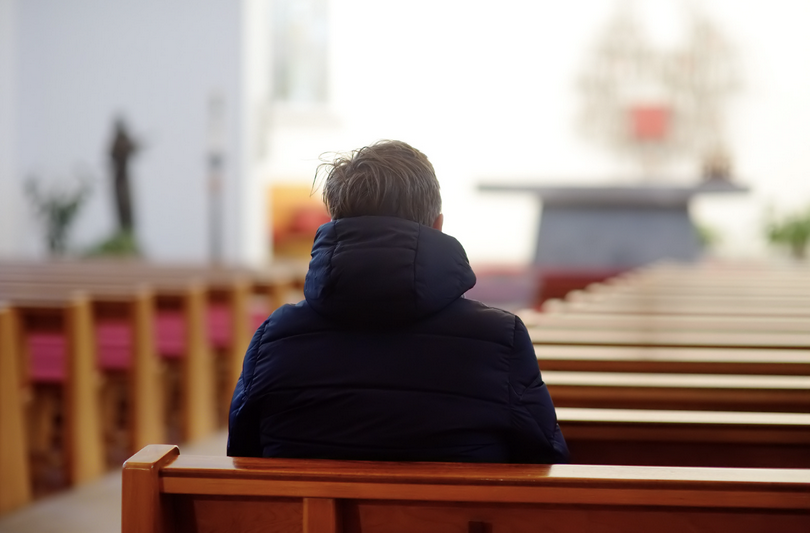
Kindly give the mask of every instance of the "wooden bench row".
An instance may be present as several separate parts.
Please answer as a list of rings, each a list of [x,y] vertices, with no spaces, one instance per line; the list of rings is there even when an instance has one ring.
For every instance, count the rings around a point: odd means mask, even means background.
[[[184,457],[173,447],[148,447],[129,460],[124,467],[123,531],[226,531],[241,530],[327,532],[472,531],[807,531],[810,527],[810,356],[801,313],[784,325],[780,313],[771,313],[771,329],[758,330],[758,345],[741,333],[737,313],[725,315],[716,325],[737,324],[719,336],[710,327],[690,329],[683,319],[681,329],[638,328],[625,320],[624,328],[577,326],[565,328],[540,324],[535,350],[574,461],[576,465],[490,465],[434,463],[378,463],[345,461]],[[702,307],[709,318],[718,304],[684,298],[683,306]],[[650,307],[638,306],[634,316],[649,316]],[[566,304],[564,318],[579,311]],[[750,324],[763,314],[751,313]]]
[[[732,348],[750,348],[794,350],[810,350],[810,332],[802,333],[776,332],[749,332],[741,331],[733,332],[711,331],[680,331],[644,329],[591,329],[584,327],[575,331],[568,327],[557,327],[552,324],[530,328],[530,335],[535,344],[620,346],[641,347]]]
[[[4,484],[15,497],[0,497],[0,513],[30,501],[31,490],[26,429],[12,420],[21,416],[38,386],[35,379],[54,380],[60,387],[65,476],[71,485],[98,477],[106,469],[101,411],[104,401],[99,393],[102,385],[110,376],[104,372],[123,373],[127,391],[130,454],[148,443],[167,441],[165,395],[162,386],[166,363],[158,355],[158,314],[164,309],[173,313],[182,323],[179,343],[181,434],[183,441],[201,438],[217,428],[214,381],[217,372],[209,338],[206,308],[223,301],[229,306],[232,344],[224,355],[224,388],[232,390],[241,369],[241,359],[252,331],[247,326],[249,285],[240,277],[223,276],[206,286],[199,271],[169,274],[140,267],[128,274],[116,273],[111,266],[65,275],[62,269],[41,269],[28,280],[9,281],[5,262],[0,264],[0,300],[3,304],[4,325],[0,333],[3,365],[14,364],[17,370],[4,376],[0,434],[18,444],[3,447],[0,474],[4,480],[14,478],[15,483]],[[59,352],[63,362],[50,365],[44,375],[32,378],[31,355],[44,336],[51,345],[50,352]],[[123,336],[127,353],[111,363],[99,354],[104,351],[105,334],[111,329],[119,337],[113,340],[119,353]],[[260,278],[261,290],[278,298],[279,291],[270,288],[269,280]]]
[[[544,371],[623,372],[690,374],[716,374],[804,376],[810,375],[810,350],[799,349],[791,350],[728,348],[654,347],[596,345],[581,345],[574,342],[570,344],[538,344],[534,346],[539,366]]]
[[[567,311],[565,302],[556,302],[548,301],[541,312],[528,309],[521,310],[517,313],[529,327],[547,327],[557,329],[619,330],[670,332],[709,332],[732,333],[736,332],[751,333],[807,333],[810,329],[810,317],[789,317],[722,315],[716,316],[663,314],[659,315],[636,313],[584,312]]]
[[[460,463],[408,463],[183,456],[175,446],[148,446],[128,460],[123,467],[123,533],[171,532],[300,531],[307,533],[472,532],[615,532],[686,532],[733,531],[741,533],[766,531],[805,532],[810,528],[810,470],[624,467],[620,466],[480,464]]]
[[[807,379],[810,359],[808,348],[810,319],[800,318],[701,314],[681,315],[642,312],[642,301],[653,301],[663,293],[669,301],[704,309],[714,306],[722,297],[729,304],[743,305],[768,296],[768,292],[741,296],[732,290],[711,296],[652,281],[659,267],[648,267],[636,273],[600,284],[559,303],[549,312],[524,311],[519,313],[527,324],[535,346],[538,361],[556,406],[667,409],[692,409],[696,410],[810,412],[810,383]],[[633,314],[599,307],[603,302],[634,301],[638,306]],[[683,280],[701,279],[700,267],[694,267]],[[757,270],[743,274],[748,282],[767,273]],[[808,297],[786,294],[781,299],[794,302]],[[804,272],[794,280],[810,279]],[[641,288],[639,279],[648,280]]]

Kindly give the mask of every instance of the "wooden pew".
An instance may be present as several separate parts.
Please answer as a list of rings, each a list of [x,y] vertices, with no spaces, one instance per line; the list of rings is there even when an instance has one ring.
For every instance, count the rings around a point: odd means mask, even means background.
[[[628,299],[652,298],[674,300],[687,297],[742,300],[768,307],[766,300],[772,300],[774,304],[801,305],[802,300],[806,301],[810,292],[810,276],[788,276],[774,272],[770,275],[754,274],[736,275],[727,273],[720,275],[707,275],[696,264],[692,270],[675,277],[663,275],[652,271],[623,275],[589,285],[583,290],[573,291],[565,297],[600,299],[607,296]]]
[[[566,300],[599,303],[610,302],[618,304],[635,305],[642,305],[679,306],[688,304],[732,307],[738,305],[743,305],[752,307],[773,308],[785,307],[792,308],[797,307],[801,308],[810,305],[810,295],[797,291],[797,294],[775,296],[766,290],[761,294],[752,295],[739,292],[720,293],[703,290],[699,291],[673,290],[666,291],[655,286],[644,290],[628,291],[601,291],[585,290],[573,291],[566,296]]]
[[[182,456],[174,446],[147,446],[123,465],[122,533],[168,532],[301,531],[308,533],[458,532],[509,531],[514,533],[544,531],[575,532],[704,532],[712,531],[804,533],[810,528],[810,470],[756,469],[670,468],[571,465],[525,465],[453,463],[403,463]]]
[[[636,315],[642,314],[653,315],[686,315],[715,317],[720,316],[733,317],[740,316],[745,317],[810,318],[810,306],[800,305],[792,306],[777,302],[771,302],[770,306],[728,302],[695,301],[685,300],[676,302],[672,301],[614,301],[610,300],[594,301],[575,300],[565,300],[563,308],[566,312],[602,314],[614,313]],[[551,303],[548,308],[559,310],[560,303]]]
[[[566,296],[569,310],[585,308],[584,301],[593,304],[587,307],[591,313],[594,308],[610,311],[626,312],[628,307],[637,307],[646,311],[667,308],[694,308],[701,307],[717,310],[739,307],[760,309],[763,314],[772,314],[782,309],[781,314],[789,313],[794,315],[810,305],[810,276],[805,270],[787,269],[774,266],[756,269],[720,268],[707,268],[705,264],[698,263],[673,269],[671,265],[653,265],[620,275],[600,283],[591,284],[586,290],[573,291]],[[740,314],[740,310],[730,314]]]
[[[192,282],[202,287],[205,298],[205,306],[203,318],[203,330],[208,342],[225,352],[225,361],[222,387],[232,391],[241,372],[241,362],[250,339],[256,329],[250,315],[252,290],[263,295],[268,313],[293,283],[293,278],[284,272],[264,276],[254,283],[243,270],[193,267],[168,267],[139,262],[87,261],[60,261],[40,263],[0,263],[0,282],[7,284],[56,284],[80,287],[104,285],[137,285],[148,283],[156,293],[159,316],[166,315],[164,310],[177,308],[176,291]],[[220,325],[224,320],[227,331],[219,331]]]
[[[676,297],[686,295],[724,297],[735,297],[747,299],[777,298],[792,299],[800,299],[805,298],[803,289],[804,281],[797,284],[749,283],[736,283],[698,282],[687,280],[683,280],[679,282],[662,280],[658,282],[653,280],[633,282],[629,281],[619,281],[611,279],[604,282],[590,284],[583,290],[587,294],[598,294],[644,295],[652,293],[658,295]]]
[[[171,291],[181,284],[194,280],[204,288],[207,303],[206,330],[213,348],[226,353],[216,361],[224,363],[218,373],[223,415],[227,410],[227,405],[241,370],[243,356],[257,325],[257,315],[261,321],[279,306],[290,301],[297,301],[303,286],[307,264],[295,261],[272,264],[256,270],[235,267],[148,263],[138,260],[66,260],[41,262],[11,261],[0,261],[0,282],[15,283],[73,283],[78,285],[95,284],[149,283],[157,293],[159,307],[164,289]],[[264,302],[258,308],[256,302]]]
[[[32,490],[27,451],[23,392],[22,373],[20,367],[21,359],[19,342],[18,318],[14,310],[0,302],[0,480],[0,515],[30,503],[32,496]]]
[[[91,304],[88,298],[79,292],[68,298],[58,300],[13,302],[16,321],[12,326],[11,342],[22,350],[22,359],[26,360],[25,345],[21,338],[22,330],[33,329],[59,332],[66,340],[67,357],[64,382],[62,386],[63,440],[67,483],[78,484],[97,478],[105,471],[105,457],[100,418],[100,387],[101,381],[96,362]],[[20,380],[19,372],[15,377]]]
[[[214,291],[225,292],[230,290],[234,282],[247,285],[250,293],[261,297],[264,301],[267,315],[282,304],[300,300],[308,264],[300,261],[290,261],[278,262],[255,269],[217,265],[210,266],[194,264],[168,264],[147,262],[140,260],[122,260],[85,259],[40,262],[12,261],[0,261],[0,278],[23,280],[43,276],[77,277],[100,276],[108,281],[130,279],[155,283],[159,281],[196,279]],[[252,336],[253,329],[247,333]],[[239,335],[245,334],[239,330]]]
[[[799,284],[810,285],[810,277],[806,268],[801,264],[791,265],[770,262],[755,266],[744,264],[740,262],[729,263],[722,265],[707,262],[685,263],[668,263],[660,262],[650,264],[621,274],[616,277],[617,282],[638,284],[651,282],[655,283],[668,282],[676,283],[697,284],[701,283],[710,284],[741,285],[753,282],[775,285],[794,285]]]
[[[151,293],[151,287],[144,289],[131,283],[102,284],[85,281],[60,282],[54,281],[34,284],[0,283],[0,294],[13,301],[26,298],[34,294],[50,294],[46,299],[63,299],[79,287],[92,297],[93,305],[98,311],[97,317],[120,319],[122,312],[131,318],[140,317],[140,321],[132,323],[133,347],[138,354],[147,350],[154,354],[155,324],[154,315],[157,309],[164,309],[180,314],[185,326],[185,336],[180,359],[180,409],[181,439],[186,440],[195,440],[211,434],[217,428],[214,390],[215,373],[213,356],[207,341],[205,314],[205,288],[196,282],[187,280],[183,283],[176,283],[162,287],[159,293],[144,297],[144,290]],[[160,391],[154,387],[159,382],[155,375],[156,370],[146,370],[142,375],[149,375],[149,385],[140,379],[131,390],[142,391],[147,387],[151,392],[138,394],[132,407],[138,412],[149,413],[136,417],[148,426],[142,429],[147,432],[146,443],[165,438],[163,433],[155,433],[163,424],[164,416],[155,414],[156,405],[143,406],[136,403],[160,401]],[[119,310],[106,315],[116,303]],[[131,309],[120,310],[122,305]],[[140,426],[135,428],[135,433],[139,432]]]
[[[209,335],[225,353],[224,366],[221,372],[220,395],[229,398],[241,371],[242,359],[256,326],[256,317],[250,315],[257,297],[264,302],[262,319],[282,304],[300,299],[307,268],[306,263],[297,261],[279,262],[257,269],[249,269],[236,267],[149,263],[138,260],[66,260],[41,262],[19,261],[0,261],[0,282],[19,283],[61,282],[81,285],[92,284],[149,283],[156,292],[160,306],[164,289],[171,291],[181,284],[194,280],[203,287],[208,305],[208,325],[213,326],[222,321],[211,322],[210,318],[222,316],[222,307],[227,309],[229,332],[224,335],[214,327],[207,328]]]
[[[524,309],[517,312],[527,327],[549,327],[553,329],[563,329],[669,331],[688,331],[693,332],[704,331],[728,333],[733,332],[758,333],[807,333],[810,329],[810,318],[751,316],[727,316],[657,315],[624,313],[620,314],[610,313],[579,313],[572,311],[566,311],[564,302],[555,302],[547,301],[543,312]]]
[[[810,376],[777,376],[710,374],[664,374],[648,373],[543,371],[542,376],[557,407],[595,407],[629,409],[644,409],[779,412],[810,413]]]
[[[782,468],[810,468],[810,413],[761,413],[739,412],[604,409],[557,407],[557,417],[570,451],[572,462],[582,464],[642,465],[651,466],[688,466]]]
[[[536,356],[541,370],[600,372],[633,372],[699,374],[738,374],[810,376],[810,350],[784,350],[721,348],[643,347],[559,345],[535,345]]]
[[[728,332],[706,331],[681,331],[642,329],[588,329],[558,328],[553,326],[529,327],[529,333],[534,345],[586,345],[609,346],[664,347],[700,348],[752,348],[776,350],[810,350],[810,333]]]

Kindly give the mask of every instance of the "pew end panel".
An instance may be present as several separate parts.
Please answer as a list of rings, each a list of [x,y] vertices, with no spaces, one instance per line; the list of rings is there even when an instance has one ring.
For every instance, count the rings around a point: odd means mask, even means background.
[[[181,456],[175,446],[154,445],[144,448],[123,465],[123,533],[178,531],[182,532],[297,531],[308,532],[437,532],[506,531],[510,532],[641,531],[806,531],[810,524],[810,470],[619,467],[575,465],[534,465],[447,463],[379,463],[356,461],[305,460]]]
[[[33,497],[27,451],[26,430],[24,419],[24,389],[20,366],[22,362],[19,351],[20,341],[19,320],[15,310],[4,306],[0,302],[0,480],[0,515],[28,504]]]
[[[205,286],[195,280],[182,287],[178,287],[172,292],[164,289],[157,294],[156,303],[158,318],[158,342],[160,355],[169,368],[174,367],[179,375],[180,433],[183,441],[193,441],[211,434],[216,428],[215,365],[214,354],[206,334],[206,319],[207,297]],[[177,350],[179,354],[166,354],[161,347],[161,317],[169,316],[171,322],[178,321],[182,325],[175,331],[176,325],[170,325],[170,350]],[[179,341],[176,347],[174,341]]]
[[[69,484],[79,484],[99,477],[105,470],[105,448],[102,435],[100,402],[103,377],[97,367],[92,304],[85,294],[77,292],[50,298],[36,298],[14,303],[19,319],[21,339],[34,332],[60,336],[64,339],[65,355],[63,360],[36,379],[31,364],[30,337],[21,343],[25,348],[26,378],[32,389],[57,389],[57,395],[48,398],[47,405],[37,405],[38,390],[32,393],[31,413],[28,421],[33,427],[30,445],[35,441],[50,442],[51,409],[60,409],[63,419],[61,440],[65,466],[65,481]],[[41,384],[37,379],[45,379]]]
[[[103,442],[100,407],[100,397],[102,378],[97,366],[97,360],[92,309],[90,301],[84,294],[76,297],[67,309],[66,320],[66,338],[69,346],[68,365],[68,379],[66,384],[65,397],[66,410],[64,414],[66,421],[64,434],[65,438],[64,446],[68,460],[69,481],[73,484],[80,484],[101,476],[105,470],[105,447]]]

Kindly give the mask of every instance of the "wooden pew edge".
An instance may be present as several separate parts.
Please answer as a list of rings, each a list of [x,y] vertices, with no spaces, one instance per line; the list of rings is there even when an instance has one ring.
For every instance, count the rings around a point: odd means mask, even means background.
[[[176,446],[151,445],[142,450],[124,464],[124,517],[132,517],[132,506],[150,505],[146,495],[158,506],[159,492],[204,495],[419,501],[532,503],[775,509],[810,509],[810,469],[737,469],[670,467],[640,467],[577,465],[489,465],[458,463],[374,463],[319,460],[251,459],[181,456]],[[367,473],[370,465],[374,465],[373,474]],[[141,496],[133,495],[140,488]]]
[[[19,340],[19,322],[15,311],[0,301],[0,480],[0,515],[26,505],[32,500],[33,494],[28,459],[24,415],[24,401],[21,395]]]
[[[122,471],[122,533],[152,531],[156,532],[168,530],[163,523],[163,513],[161,507],[159,480],[159,474],[161,469],[176,459],[179,455],[179,448],[174,445],[148,445],[139,451],[124,463]]]

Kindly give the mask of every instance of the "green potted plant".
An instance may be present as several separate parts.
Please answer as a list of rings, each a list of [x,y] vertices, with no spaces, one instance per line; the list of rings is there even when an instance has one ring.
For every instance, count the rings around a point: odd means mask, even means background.
[[[790,214],[779,220],[775,220],[771,219],[766,226],[766,235],[770,243],[777,245],[784,245],[788,246],[792,256],[797,259],[802,260],[806,258],[808,245],[810,241],[810,207],[802,212]]]
[[[79,179],[76,185],[72,187],[64,181],[48,188],[43,188],[35,177],[29,177],[24,184],[25,192],[31,203],[37,215],[41,219],[45,229],[45,235],[49,252],[54,256],[64,255],[67,250],[68,233],[91,191],[90,182],[87,178]]]

